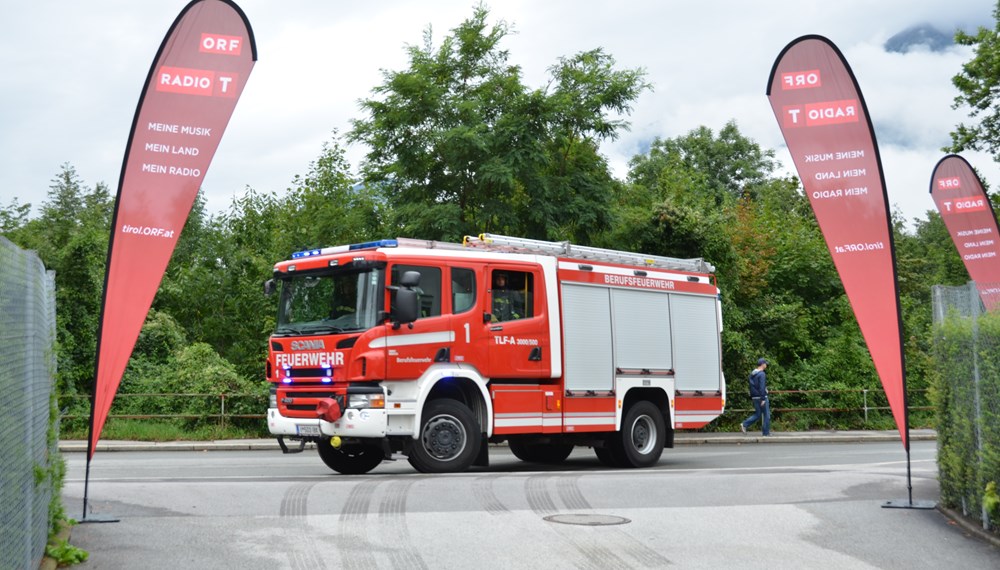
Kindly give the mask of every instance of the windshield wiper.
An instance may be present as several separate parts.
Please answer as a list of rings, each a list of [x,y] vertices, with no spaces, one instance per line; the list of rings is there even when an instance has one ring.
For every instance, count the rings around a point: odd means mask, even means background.
[[[324,332],[331,334],[338,334],[346,331],[342,328],[324,324],[318,325],[310,325],[301,327],[298,332],[303,334]]]

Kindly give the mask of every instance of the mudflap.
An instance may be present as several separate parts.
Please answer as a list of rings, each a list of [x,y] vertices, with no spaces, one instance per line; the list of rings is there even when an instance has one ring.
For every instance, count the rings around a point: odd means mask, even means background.
[[[304,451],[306,440],[304,439],[300,439],[298,448],[289,448],[284,441],[284,435],[278,435],[277,440],[281,449],[284,454],[300,453]]]
[[[479,453],[473,463],[474,466],[489,467],[489,444],[488,439],[485,433],[482,433],[481,442]]]

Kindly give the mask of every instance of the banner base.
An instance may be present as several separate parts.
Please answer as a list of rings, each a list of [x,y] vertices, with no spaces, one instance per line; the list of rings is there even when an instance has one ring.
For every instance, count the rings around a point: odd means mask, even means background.
[[[92,514],[88,516],[85,512],[83,516],[78,522],[78,524],[93,523],[115,523],[120,522],[120,518],[115,517],[111,515],[99,514]]]
[[[936,505],[935,501],[915,501],[904,499],[900,499],[898,500],[890,500],[882,504],[882,508],[893,508],[916,509],[923,509],[921,510],[934,509]]]

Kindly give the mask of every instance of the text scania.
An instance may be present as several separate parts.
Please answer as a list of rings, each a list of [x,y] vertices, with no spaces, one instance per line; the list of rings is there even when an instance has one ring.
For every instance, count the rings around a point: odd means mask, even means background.
[[[330,352],[294,353],[280,352],[275,354],[275,363],[277,367],[282,367],[289,366],[294,368],[303,367],[311,367],[344,366],[344,354],[341,352]]]
[[[122,229],[122,233],[155,237],[169,238],[173,238],[176,230],[170,230],[163,228],[155,228],[147,226],[132,226],[128,224],[123,224]]]
[[[801,106],[784,106],[784,126],[789,127],[810,127],[859,122],[859,106],[857,100],[839,100],[808,104]]]
[[[673,281],[622,275],[604,274],[604,280],[605,284],[660,289],[675,289],[675,285]]]

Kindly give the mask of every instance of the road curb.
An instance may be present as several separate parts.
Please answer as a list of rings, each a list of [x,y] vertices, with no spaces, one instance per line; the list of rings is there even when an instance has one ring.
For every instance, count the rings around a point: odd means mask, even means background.
[[[936,507],[938,511],[965,531],[974,536],[982,540],[990,543],[994,546],[1000,548],[1000,536],[983,529],[980,523],[966,516],[959,512],[944,506],[939,503]]]
[[[889,442],[902,440],[897,431],[816,431],[775,433],[767,437],[749,434],[712,432],[708,433],[682,433],[675,435],[675,446],[725,444],[733,445],[752,444],[829,443]],[[138,441],[108,441],[98,442],[95,452],[156,451],[236,451],[281,450],[276,439],[242,439],[238,440],[150,442]],[[68,453],[87,452],[87,442],[80,440],[65,440],[59,442],[59,451]],[[923,441],[936,440],[936,433],[932,430],[915,430],[910,433],[910,441]],[[306,448],[313,449],[315,444],[307,444]]]

